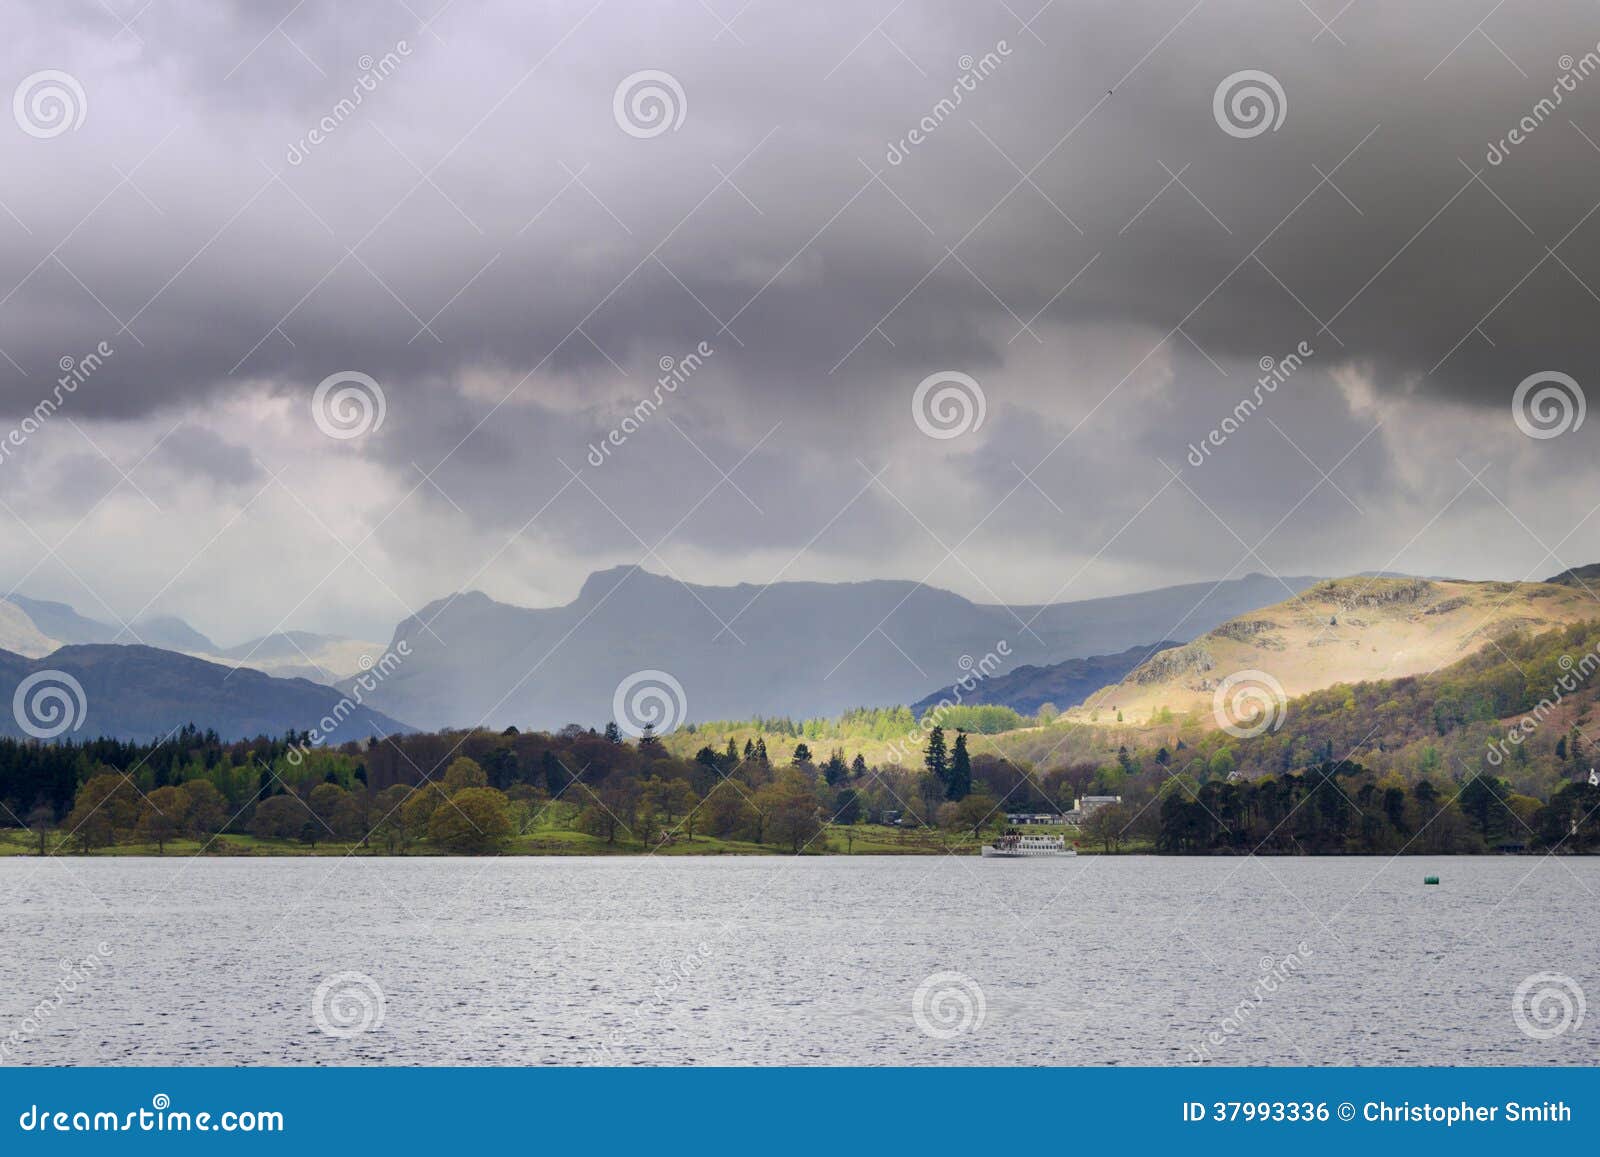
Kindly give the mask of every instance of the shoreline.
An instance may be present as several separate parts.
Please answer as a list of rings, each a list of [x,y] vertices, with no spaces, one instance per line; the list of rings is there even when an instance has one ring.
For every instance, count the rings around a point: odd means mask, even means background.
[[[821,859],[850,858],[887,858],[947,856],[981,858],[978,843],[920,847],[805,850],[798,853],[783,848],[753,845],[731,847],[719,841],[706,841],[706,848],[665,847],[651,850],[640,847],[593,847],[574,844],[557,849],[511,849],[477,854],[419,848],[401,851],[332,842],[309,846],[185,846],[175,843],[160,853],[154,845],[132,844],[90,851],[51,850],[42,858],[36,850],[0,841],[0,861],[51,858],[82,860],[91,859],[184,860],[199,858],[226,860],[350,858],[400,860],[569,859],[792,858]],[[1032,857],[1047,860],[1111,857],[1176,860],[1261,858],[1318,860],[1333,859],[1404,859],[1410,861],[1446,859],[1511,859],[1547,855],[1541,852],[1423,852],[1398,854],[1353,852],[1301,853],[1266,851],[1251,853],[1210,852],[1190,854],[1159,852],[1149,846],[1115,851],[1079,848],[1076,856]],[[1588,853],[1569,852],[1567,856],[1587,859]]]

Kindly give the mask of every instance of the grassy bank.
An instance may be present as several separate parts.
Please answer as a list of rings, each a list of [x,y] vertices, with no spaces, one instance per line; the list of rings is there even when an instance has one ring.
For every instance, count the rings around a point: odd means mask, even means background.
[[[614,842],[574,830],[543,828],[513,837],[499,854],[507,856],[622,856],[647,854],[666,857],[739,855],[766,856],[791,854],[788,848],[744,841],[698,836],[648,848],[639,841],[620,834]],[[163,852],[153,843],[132,842],[94,849],[93,856],[141,856],[294,857],[402,854],[412,856],[453,855],[460,854],[431,847],[425,839],[393,851],[375,840],[359,844],[330,839],[313,845],[296,841],[227,834],[205,842],[188,838],[168,841]],[[849,826],[833,825],[802,854],[874,856],[893,855],[977,855],[981,843],[968,833],[955,834],[922,829],[903,829],[878,825],[861,824]],[[14,829],[0,832],[0,856],[37,856],[40,845],[36,837]],[[46,836],[46,854],[77,856],[82,853],[57,833]],[[1099,850],[1085,845],[1079,850],[1087,855]]]

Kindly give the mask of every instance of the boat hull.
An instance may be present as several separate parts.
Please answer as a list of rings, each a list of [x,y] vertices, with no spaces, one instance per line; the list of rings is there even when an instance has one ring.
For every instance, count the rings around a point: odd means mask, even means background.
[[[981,858],[1061,858],[1076,857],[1077,851],[1070,849],[1063,850],[1051,849],[999,849],[985,844],[981,849]]]

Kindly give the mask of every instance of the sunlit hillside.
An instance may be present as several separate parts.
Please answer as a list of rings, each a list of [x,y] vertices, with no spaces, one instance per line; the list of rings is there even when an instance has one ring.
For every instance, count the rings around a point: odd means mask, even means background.
[[[1448,666],[1511,632],[1538,632],[1600,616],[1600,600],[1580,585],[1353,577],[1319,583],[1298,596],[1234,619],[1181,647],[1163,651],[1133,670],[1122,682],[1102,689],[1069,715],[1077,721],[1121,717],[1130,723],[1151,723],[1164,709],[1179,717],[1188,714],[1203,722],[1211,716],[1216,689],[1228,677],[1244,671],[1263,672],[1290,698],[1335,685],[1424,674]]]

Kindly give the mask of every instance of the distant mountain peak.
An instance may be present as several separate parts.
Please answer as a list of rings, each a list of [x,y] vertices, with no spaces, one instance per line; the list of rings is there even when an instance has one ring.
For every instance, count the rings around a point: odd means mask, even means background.
[[[183,652],[218,653],[219,649],[213,641],[180,618],[165,613],[138,618],[130,625],[133,641],[166,650]]]
[[[664,576],[656,575],[637,564],[621,564],[608,568],[592,572],[582,585],[575,601],[587,605],[608,597],[624,583],[637,580],[660,582]]]
[[[1570,568],[1544,581],[1551,584],[1582,587],[1587,586],[1592,588],[1600,583],[1600,563],[1579,566]]]
[[[65,602],[34,599],[14,593],[6,600],[21,610],[44,635],[60,644],[110,642],[118,629],[82,615]]]

